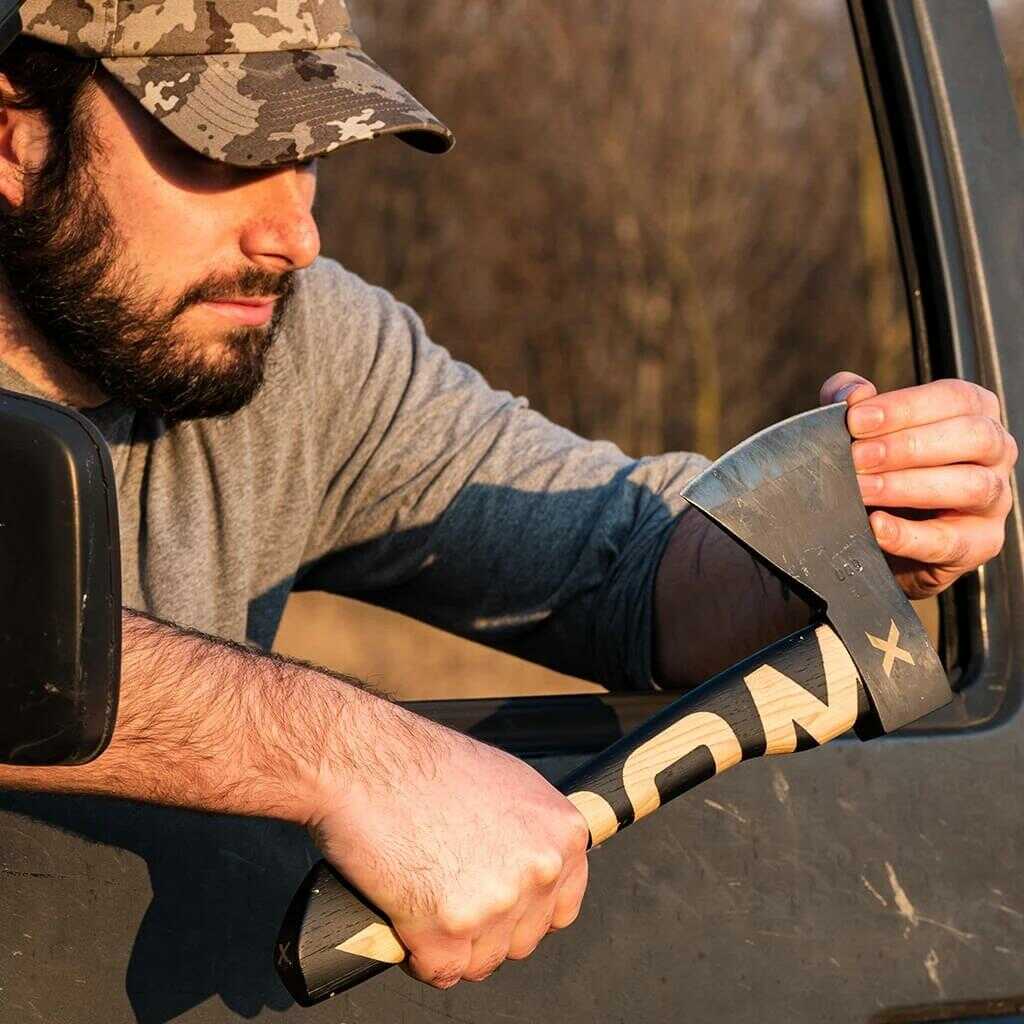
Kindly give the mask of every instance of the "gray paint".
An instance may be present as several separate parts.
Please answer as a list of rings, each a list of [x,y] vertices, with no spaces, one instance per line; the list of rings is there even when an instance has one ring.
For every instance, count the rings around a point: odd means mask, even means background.
[[[300,833],[284,825],[56,797],[3,797],[0,821],[0,1022],[289,1020],[354,1024],[630,1021],[810,1022],[969,1020],[1017,1012],[1024,1001],[1024,816],[1021,812],[1022,730],[1019,641],[1024,625],[1020,520],[1014,515],[1005,554],[981,575],[986,615],[964,705],[978,692],[995,697],[988,726],[958,733],[946,728],[862,745],[850,740],[774,762],[743,765],[665,809],[592,855],[593,881],[583,917],[570,932],[551,938],[532,960],[506,966],[486,984],[436,994],[394,971],[356,992],[309,1011],[292,1009],[270,966],[270,948],[282,911],[316,853]],[[988,384],[1003,384],[1013,433],[1024,433],[1024,358],[1018,330],[1023,248],[1020,143],[986,5],[947,0],[911,5],[892,0],[877,8],[909,10],[926,24],[960,135],[953,147],[978,205],[971,225],[957,212],[973,272],[971,337],[927,338],[929,346],[954,345],[956,359]],[[555,775],[569,765],[549,758],[544,764]]]
[[[848,1022],[903,1005],[1008,996],[1024,988],[1024,894],[1019,880],[1024,828],[1014,793],[1023,765],[1019,728],[1013,725],[967,738],[839,744],[783,760],[740,767],[695,791],[592,855],[593,882],[584,914],[573,930],[549,940],[530,962],[506,965],[489,983],[437,994],[394,972],[313,1010],[290,1009],[289,1018],[313,1022],[514,1021],[668,1021],[684,1010],[689,1020]],[[8,811],[0,818],[5,844],[0,875],[0,1020],[221,1022],[236,1019],[275,1020],[290,1001],[271,970],[269,951],[284,907],[316,853],[298,831],[276,823],[219,819],[167,810],[33,796],[4,801],[37,820]],[[993,830],[993,801],[1005,801],[1002,829]]]

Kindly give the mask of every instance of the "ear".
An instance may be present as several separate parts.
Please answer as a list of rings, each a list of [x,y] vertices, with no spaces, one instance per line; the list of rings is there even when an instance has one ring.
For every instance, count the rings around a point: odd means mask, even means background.
[[[39,111],[14,109],[10,104],[15,92],[6,76],[0,73],[0,203],[11,209],[18,209],[24,202],[26,173],[42,165],[48,148],[48,134],[43,115]]]

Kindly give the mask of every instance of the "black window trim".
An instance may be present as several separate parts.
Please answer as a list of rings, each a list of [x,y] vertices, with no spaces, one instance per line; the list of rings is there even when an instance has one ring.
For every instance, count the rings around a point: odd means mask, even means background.
[[[1022,293],[1015,274],[1024,259],[1024,223],[1018,203],[1024,165],[1018,120],[991,9],[983,0],[965,4],[952,0],[850,0],[848,4],[882,156],[905,281],[919,380],[956,376],[991,388],[1004,398],[1005,358],[1013,356]],[[1010,628],[1010,566],[1019,567],[1020,520],[1014,511],[1006,554],[960,582],[940,600],[943,656],[959,697],[951,706],[910,728],[916,732],[939,733],[998,724],[1018,710],[1021,694],[1008,691],[1013,634]],[[1016,403],[1006,404],[1012,420]]]

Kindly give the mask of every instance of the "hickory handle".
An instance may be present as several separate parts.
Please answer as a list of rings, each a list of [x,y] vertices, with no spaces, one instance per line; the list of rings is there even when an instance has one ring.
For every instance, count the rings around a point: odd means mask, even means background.
[[[679,699],[564,779],[558,787],[586,818],[593,847],[686,791],[746,759],[793,752],[807,745],[820,745],[848,731],[861,715],[870,713],[869,701],[847,650],[829,625],[822,625],[797,632],[720,674]],[[405,959],[405,950],[385,917],[350,888],[323,860],[310,871],[287,911],[274,953],[278,973],[297,1002],[307,1007],[355,986]]]

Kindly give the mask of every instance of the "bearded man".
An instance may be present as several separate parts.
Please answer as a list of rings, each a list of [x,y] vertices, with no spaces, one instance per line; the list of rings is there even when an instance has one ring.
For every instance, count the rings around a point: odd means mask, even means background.
[[[389,915],[409,952],[408,971],[437,988],[482,978],[576,918],[587,882],[587,828],[579,812],[531,768],[512,757],[419,718],[349,679],[268,654],[289,591],[306,588],[359,596],[612,688],[687,687],[806,620],[806,609],[677,496],[706,461],[683,452],[638,460],[554,426],[432,344],[413,311],[319,256],[313,210],[317,158],[352,143],[391,133],[428,152],[448,149],[451,133],[361,51],[342,0],[303,0],[286,16],[251,0],[30,1],[24,10],[25,32],[0,62],[0,386],[64,403],[85,412],[107,437],[118,477],[125,603],[122,704],[111,747],[96,763],[77,769],[0,769],[1,786],[121,797],[232,814],[273,816],[308,826],[335,867]],[[876,535],[909,596],[937,593],[1000,551],[1016,452],[992,393],[951,380],[880,396],[865,379],[841,372],[824,384],[821,401],[848,401],[855,457]],[[884,509],[921,509],[913,519]]]

